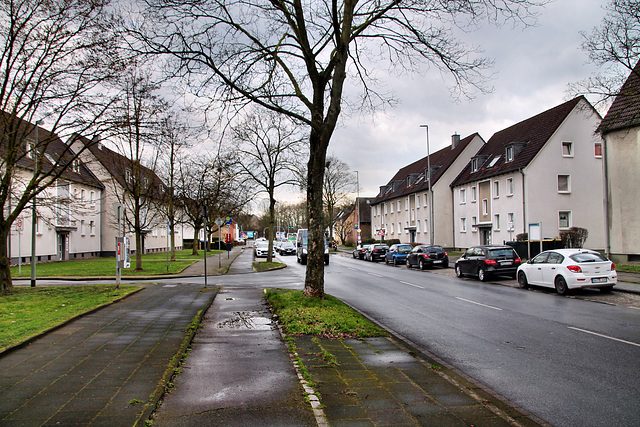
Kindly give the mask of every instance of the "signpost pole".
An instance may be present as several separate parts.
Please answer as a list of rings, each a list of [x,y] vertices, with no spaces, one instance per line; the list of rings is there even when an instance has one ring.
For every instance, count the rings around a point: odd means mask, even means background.
[[[206,224],[207,212],[206,205],[204,205],[202,211],[203,215],[203,219],[204,241],[204,279],[205,277],[204,284],[205,289],[207,286],[207,233]]]

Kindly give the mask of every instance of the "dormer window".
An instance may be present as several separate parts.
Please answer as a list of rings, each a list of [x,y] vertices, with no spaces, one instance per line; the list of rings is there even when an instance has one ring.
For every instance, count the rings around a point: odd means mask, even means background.
[[[35,157],[35,145],[33,142],[29,141],[27,141],[26,146],[26,152],[28,157],[32,159],[36,158]]]
[[[80,173],[80,162],[77,158],[76,160],[74,160],[72,164],[72,168],[73,172],[78,173]]]
[[[127,169],[125,173],[126,182],[128,183],[132,183],[132,175],[131,170]]]
[[[515,147],[513,146],[508,146],[506,150],[506,162],[511,162],[514,160],[515,156]]]
[[[506,146],[505,153],[505,162],[508,163],[514,161],[516,157],[522,150],[526,145],[526,143],[520,142],[512,142]]]
[[[482,156],[477,156],[472,158],[471,162],[472,172],[476,172],[476,171],[480,170],[483,165],[489,157],[490,156],[484,155],[480,155]]]

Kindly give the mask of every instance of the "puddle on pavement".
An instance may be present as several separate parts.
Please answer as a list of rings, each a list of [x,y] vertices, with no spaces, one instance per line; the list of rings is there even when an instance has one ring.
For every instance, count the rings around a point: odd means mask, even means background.
[[[410,355],[405,352],[401,351],[386,351],[381,353],[362,355],[359,356],[364,365],[369,366],[377,366],[375,367],[387,366],[391,364],[408,363],[415,362],[415,359]]]
[[[263,316],[261,312],[257,311],[253,311],[249,312],[236,312],[233,317],[217,324],[216,327],[223,329],[232,329],[237,330],[241,329],[254,330],[271,330],[274,326],[272,320]]]

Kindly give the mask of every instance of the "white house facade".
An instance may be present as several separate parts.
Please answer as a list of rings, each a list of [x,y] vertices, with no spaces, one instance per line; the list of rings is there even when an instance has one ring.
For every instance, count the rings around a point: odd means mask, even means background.
[[[603,164],[600,138],[594,133],[602,119],[584,97],[579,97],[496,133],[475,155],[461,173],[453,182],[455,247],[465,248],[480,244],[500,244],[514,240],[518,234],[527,233],[531,224],[538,224],[543,238],[557,238],[563,230],[573,227],[586,228],[589,234],[584,246],[594,249],[604,249]]]
[[[370,201],[371,209],[371,231],[374,238],[381,239],[381,230],[383,230],[385,240],[398,239],[403,243],[422,243],[427,244],[431,242],[450,248],[454,243],[453,216],[453,202],[449,185],[469,161],[467,160],[484,145],[483,139],[476,133],[461,140],[459,135],[453,135],[451,145],[433,153],[399,170],[387,184],[380,187],[380,193]],[[432,172],[427,176],[428,164]],[[429,180],[433,191],[429,192]]]

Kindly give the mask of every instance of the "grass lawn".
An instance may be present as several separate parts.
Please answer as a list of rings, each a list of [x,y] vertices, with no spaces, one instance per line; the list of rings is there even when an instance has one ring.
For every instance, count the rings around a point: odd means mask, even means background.
[[[257,272],[261,272],[280,269],[286,267],[286,264],[278,262],[272,262],[270,263],[265,261],[262,261],[258,262],[253,262],[252,267],[253,265],[253,269]]]
[[[36,265],[36,277],[111,276],[116,276],[115,257],[99,258],[41,263]],[[187,267],[203,258],[203,252],[194,257],[189,250],[176,251],[176,261],[170,261],[167,268],[167,252],[142,255],[142,271],[135,271],[135,257],[131,258],[131,268],[122,270],[122,277],[173,274],[179,273]],[[30,265],[23,265],[21,273],[18,277],[18,266],[11,267],[11,278],[28,278],[31,274]],[[219,250],[206,251],[208,256],[218,255]]]
[[[119,299],[141,288],[138,286],[122,285],[118,291],[114,285],[80,285],[76,286],[42,287],[33,288],[14,287],[10,295],[0,296],[0,351],[20,343],[87,311]]]
[[[265,297],[274,312],[278,317],[278,321],[286,334],[297,335],[310,335],[333,338],[351,337],[360,338],[383,336],[387,335],[386,331],[380,328],[351,308],[334,297],[325,294],[325,299],[309,298],[303,296],[301,291],[267,290]]]

